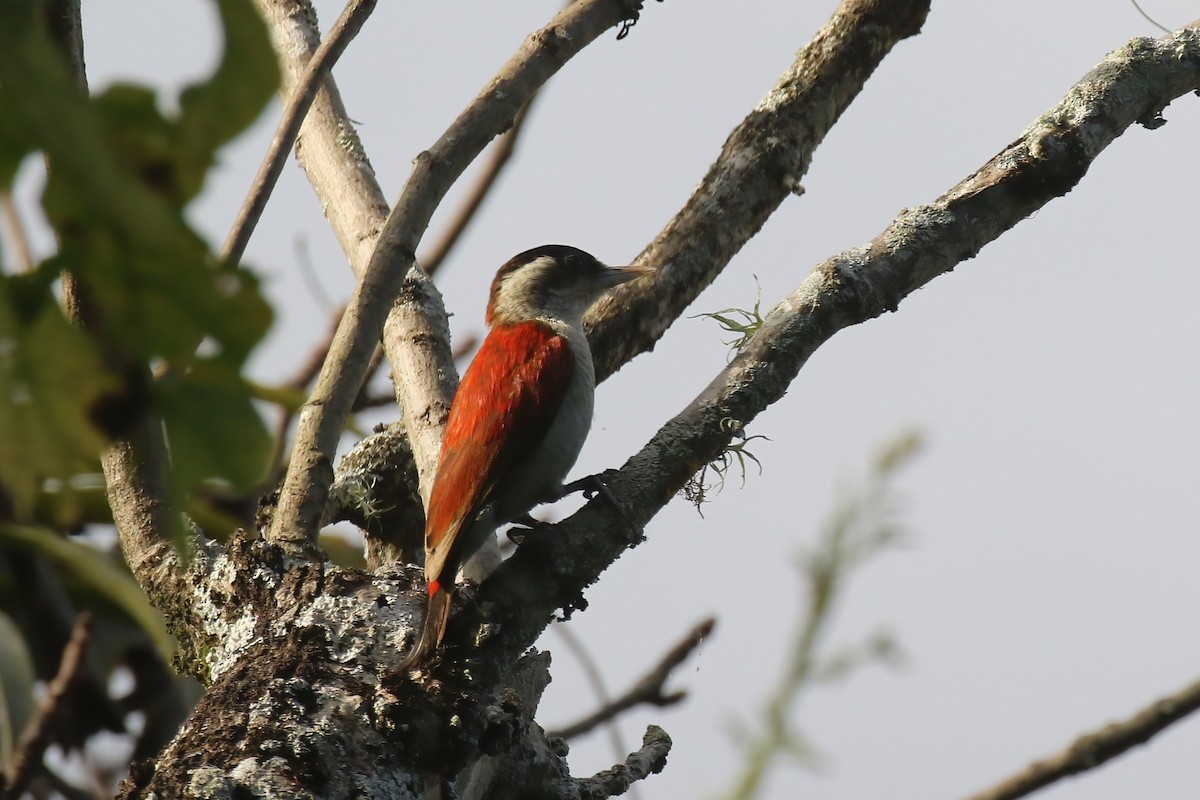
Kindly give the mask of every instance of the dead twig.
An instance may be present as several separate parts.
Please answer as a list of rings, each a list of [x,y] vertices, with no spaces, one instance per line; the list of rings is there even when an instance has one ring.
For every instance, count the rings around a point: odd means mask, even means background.
[[[433,276],[469,226],[515,151],[515,147],[532,104],[537,98],[536,93],[519,113],[510,129],[499,138],[489,160],[466,198],[429,252],[418,259],[427,274]]]
[[[69,640],[63,651],[58,672],[47,688],[46,696],[35,714],[26,725],[7,771],[6,784],[1,798],[7,800],[19,798],[41,764],[44,753],[50,742],[50,736],[53,726],[64,712],[69,711],[69,696],[76,683],[85,663],[85,656],[92,629],[92,614],[84,612],[77,617]]]
[[[711,633],[715,625],[715,618],[710,617],[700,622],[681,640],[665,654],[658,664],[621,696],[574,724],[548,733],[549,736],[569,739],[587,732],[633,707],[644,704],[666,707],[677,703],[686,697],[686,691],[665,692],[665,684],[673,671],[694,652]]]
[[[251,234],[259,219],[282,171],[288,151],[295,140],[303,121],[327,74],[375,8],[376,0],[349,0],[341,15],[314,54],[303,76],[297,83],[289,99],[271,144],[221,252],[222,260],[232,264],[240,261]]]

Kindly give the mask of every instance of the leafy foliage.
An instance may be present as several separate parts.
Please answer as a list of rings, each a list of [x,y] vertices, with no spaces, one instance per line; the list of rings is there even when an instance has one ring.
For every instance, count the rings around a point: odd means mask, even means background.
[[[0,0],[0,194],[10,192],[18,174],[46,161],[46,183],[40,207],[55,236],[56,252],[26,269],[0,263],[0,653],[5,665],[32,662],[36,675],[0,669],[0,765],[29,714],[12,705],[12,697],[31,696],[30,683],[52,677],[78,608],[93,611],[98,631],[74,690],[71,724],[57,727],[54,741],[65,750],[79,748],[100,730],[127,734],[138,758],[156,752],[176,730],[198,692],[195,683],[171,675],[167,663],[175,642],[103,532],[80,541],[67,535],[112,520],[102,492],[99,457],[111,441],[147,423],[167,431],[174,509],[229,527],[216,499],[255,487],[263,478],[273,448],[253,401],[261,393],[242,376],[248,356],[265,335],[273,317],[252,272],[223,262],[186,221],[185,208],[200,193],[219,149],[253,123],[278,87],[278,72],[268,33],[251,0],[212,0],[222,17],[225,51],[213,74],[180,94],[177,113],[164,113],[154,92],[139,85],[117,85],[89,97],[42,17],[50,4]],[[133,679],[134,691],[116,697],[110,680],[119,666]],[[139,729],[127,727],[131,711],[145,722]]]
[[[1,0],[0,9],[0,189],[9,189],[22,161],[35,151],[44,154],[50,167],[42,205],[56,235],[60,250],[26,275],[0,275],[0,478],[19,509],[28,509],[43,478],[68,478],[93,464],[106,438],[122,433],[148,413],[162,416],[171,441],[174,486],[182,493],[213,477],[244,490],[262,478],[270,452],[270,439],[253,406],[251,389],[241,374],[246,358],[268,329],[272,315],[250,271],[217,262],[207,245],[185,222],[184,207],[199,193],[217,150],[253,122],[278,86],[278,75],[266,28],[248,0],[217,0],[226,36],[224,55],[212,77],[182,93],[178,117],[164,116],[151,90],[131,85],[114,86],[93,99],[82,93],[36,13],[38,4]],[[53,290],[65,272],[80,289],[75,311],[85,324],[83,331],[67,321]]]
[[[725,332],[733,334],[733,338],[724,343],[732,349],[730,359],[742,351],[761,327],[764,321],[761,311],[761,286],[756,289],[755,305],[750,309],[731,307],[714,312],[706,312],[692,316],[691,318],[708,318],[717,322]]]

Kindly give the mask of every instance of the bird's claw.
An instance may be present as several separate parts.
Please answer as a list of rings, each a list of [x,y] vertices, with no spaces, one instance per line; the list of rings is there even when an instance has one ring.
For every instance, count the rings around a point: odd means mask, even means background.
[[[582,478],[563,487],[563,495],[577,491],[582,492],[585,499],[589,502],[598,496],[602,497],[612,506],[634,534],[632,541],[636,544],[641,538],[641,529],[629,516],[608,485],[608,481],[617,476],[617,469],[608,469],[603,472]]]
[[[602,496],[616,507],[621,507],[615,502],[615,498],[607,484],[607,480],[616,475],[616,470],[609,469],[601,473],[590,475],[566,485],[562,489],[561,497],[576,492],[581,492],[586,500],[590,501],[598,495]]]

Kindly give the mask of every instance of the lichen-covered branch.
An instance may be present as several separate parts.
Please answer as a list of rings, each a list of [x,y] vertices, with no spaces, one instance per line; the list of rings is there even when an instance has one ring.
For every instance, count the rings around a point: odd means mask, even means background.
[[[803,49],[759,104],[728,137],[719,156],[684,206],[634,262],[659,267],[653,277],[634,282],[611,293],[591,310],[587,320],[598,380],[606,378],[635,356],[650,349],[691,302],[705,289],[788,196],[799,193],[814,152],[895,44],[919,32],[929,11],[930,0],[844,0],[829,21]]]
[[[474,662],[469,669],[448,669],[420,683],[395,675],[421,606],[412,584],[420,578],[420,569],[390,565],[368,573],[316,563],[297,563],[272,544],[238,538],[227,547],[199,547],[191,569],[192,601],[198,623],[197,644],[183,656],[212,683],[190,719],[160,756],[134,765],[119,793],[122,798],[170,797],[185,800],[229,796],[379,800],[422,796],[422,791],[455,780],[456,796],[502,800],[532,796],[573,800],[581,795],[568,770],[561,741],[548,738],[532,719],[548,680],[549,656],[534,653],[500,666]],[[663,735],[637,755],[613,780],[631,781],[660,765],[668,743]]]
[[[669,736],[659,727],[650,725],[644,735],[642,748],[628,757],[624,764],[615,766],[592,777],[578,782],[579,797],[583,800],[595,800],[624,794],[634,782],[641,780],[651,774],[660,772],[665,766],[667,757],[672,743]]]
[[[661,509],[696,471],[719,454],[733,436],[765,408],[781,398],[813,352],[838,331],[896,309],[905,297],[968,258],[1051,200],[1072,190],[1104,148],[1137,121],[1155,128],[1162,109],[1174,99],[1200,87],[1200,21],[1162,40],[1136,39],[1108,56],[1009,146],[933,203],[906,210],[869,244],[839,254],[817,266],[801,284],[771,312],[748,345],[685,410],[671,420],[607,482],[623,507],[620,513],[599,496],[550,536],[532,536],[483,587],[482,594],[504,617],[503,634],[488,644],[513,657],[535,641],[556,609],[576,606],[584,589],[627,548],[642,540],[639,528]]]
[[[363,275],[388,217],[388,206],[332,77],[328,75],[301,129],[296,148],[298,158],[355,275]],[[441,427],[458,382],[448,344],[449,332],[441,296],[421,274],[411,274],[412,288],[397,300],[384,330],[383,343],[395,381],[406,423],[393,432],[406,437],[406,427],[426,433],[420,459],[416,463],[419,475],[429,475],[435,467]],[[270,27],[285,77],[285,92],[306,73],[309,62],[320,47],[315,17],[309,0],[255,0]],[[397,465],[393,471],[403,471],[408,465]],[[321,361],[329,354],[327,345]]]

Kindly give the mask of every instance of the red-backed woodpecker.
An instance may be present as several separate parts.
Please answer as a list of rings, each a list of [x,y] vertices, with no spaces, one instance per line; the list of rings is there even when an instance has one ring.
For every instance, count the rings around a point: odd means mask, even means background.
[[[649,272],[645,267],[610,268],[578,248],[548,244],[517,255],[500,268],[492,284],[485,318],[491,329],[462,379],[452,404],[427,512],[425,568],[428,602],[422,632],[404,667],[412,666],[440,646],[447,625],[455,579],[460,568],[502,524],[522,518],[537,504],[563,496],[563,479],[574,464],[591,426],[595,380],[592,356],[582,326],[582,315],[606,290]]]

